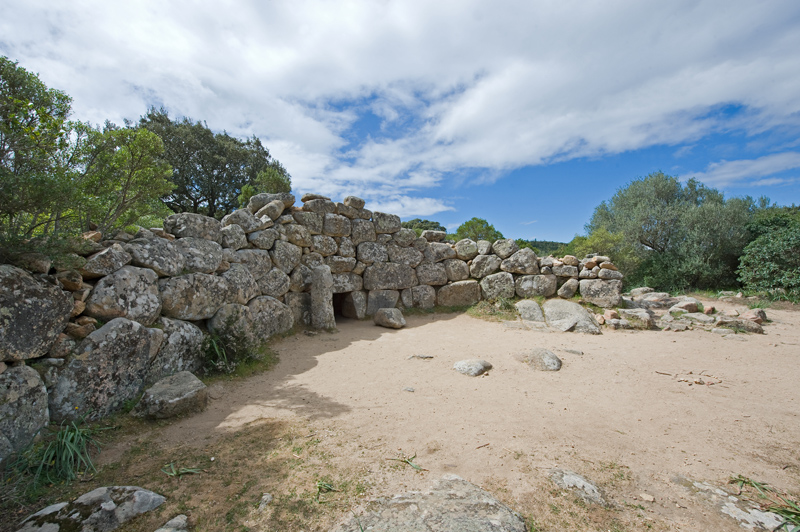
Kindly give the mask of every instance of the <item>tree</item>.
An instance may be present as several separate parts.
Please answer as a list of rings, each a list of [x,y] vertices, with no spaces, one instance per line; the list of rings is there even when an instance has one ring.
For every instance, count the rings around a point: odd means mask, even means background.
[[[418,229],[422,231],[427,230],[442,231],[446,232],[446,228],[438,222],[416,218],[408,221],[401,222],[401,226],[404,228],[414,229]]]
[[[460,225],[456,231],[456,235],[457,239],[471,239],[475,241],[482,240],[493,242],[504,238],[503,235],[485,220],[480,218],[475,217]]]
[[[278,161],[274,161],[275,165],[267,168],[257,174],[254,184],[247,184],[242,187],[241,192],[238,198],[240,208],[246,207],[251,197],[260,193],[276,193],[291,192],[291,180],[289,175]]]
[[[794,297],[800,297],[800,208],[794,206],[788,207],[771,207],[758,212],[750,224],[750,230],[758,236],[745,247],[739,263],[739,279],[747,290],[763,291],[777,296],[787,294]]]
[[[213,133],[206,124],[186,118],[171,120],[166,110],[152,108],[139,120],[139,126],[155,133],[162,139],[165,147],[164,159],[173,169],[172,180],[175,185],[174,190],[162,199],[175,212],[189,212],[200,213],[219,218],[237,209],[244,186],[250,185],[257,193],[273,186],[290,187],[290,176],[283,166],[271,157],[268,150],[256,136],[242,141],[225,133]]]

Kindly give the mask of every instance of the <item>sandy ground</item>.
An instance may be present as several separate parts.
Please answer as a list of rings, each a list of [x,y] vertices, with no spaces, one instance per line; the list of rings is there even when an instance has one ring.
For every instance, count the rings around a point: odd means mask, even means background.
[[[677,475],[722,485],[733,475],[744,475],[796,493],[800,483],[800,312],[767,309],[766,335],[738,335],[736,340],[700,330],[681,332],[605,330],[601,336],[525,331],[459,314],[410,315],[406,329],[396,331],[338,317],[338,332],[292,336],[274,346],[281,358],[274,370],[243,381],[213,385],[208,410],[165,427],[159,437],[161,445],[208,445],[214,438],[261,420],[301,421],[311,431],[330,436],[331,460],[373,462],[392,456],[417,454],[416,461],[430,471],[422,475],[371,469],[374,495],[423,488],[445,473],[454,473],[478,485],[501,487],[507,501],[519,500],[545,483],[550,467],[569,468],[591,479],[610,469],[623,470],[629,481],[619,486],[603,486],[616,504],[643,505],[648,518],[669,530],[738,530],[736,523],[721,516],[672,480]],[[553,350],[564,362],[559,372],[534,371],[513,356],[537,346]],[[470,358],[483,358],[495,366],[487,376],[471,378],[453,371],[454,362]],[[703,373],[713,385],[690,385],[680,379]],[[655,502],[642,501],[641,493],[654,496]],[[410,358],[414,355],[433,355],[432,359]]]

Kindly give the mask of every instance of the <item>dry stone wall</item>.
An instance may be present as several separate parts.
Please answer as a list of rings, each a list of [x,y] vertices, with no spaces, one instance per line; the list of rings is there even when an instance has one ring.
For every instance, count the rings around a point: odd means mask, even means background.
[[[118,410],[158,380],[182,371],[196,371],[201,367],[204,331],[212,332],[227,344],[248,348],[297,326],[327,329],[335,327],[336,313],[360,320],[383,309],[424,308],[472,305],[483,299],[549,297],[571,298],[578,292],[586,301],[608,308],[621,304],[621,276],[608,257],[538,257],[531,249],[519,249],[514,240],[445,242],[445,232],[425,231],[421,236],[401,226],[400,216],[367,210],[363,199],[351,196],[338,203],[321,195],[305,194],[298,206],[292,193],[255,195],[247,206],[219,220],[188,212],[167,217],[162,229],[141,229],[134,235],[121,233],[106,241],[96,232],[85,234],[89,250],[84,257],[74,257],[74,268],[53,267],[44,257],[31,257],[29,271],[0,264],[0,459],[23,447],[48,419],[58,422],[83,416],[100,417]]]

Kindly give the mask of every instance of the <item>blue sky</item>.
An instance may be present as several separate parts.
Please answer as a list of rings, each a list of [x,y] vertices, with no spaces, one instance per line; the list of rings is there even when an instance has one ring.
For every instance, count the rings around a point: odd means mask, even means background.
[[[211,128],[242,136],[257,135],[291,172],[295,193],[320,192],[337,199],[353,194],[365,198],[371,209],[436,220],[453,229],[472,216],[485,218],[508,237],[566,241],[582,231],[595,206],[632,180],[658,170],[687,179],[692,177],[732,195],[767,196],[779,204],[800,204],[800,2],[792,1],[562,1],[378,0],[368,2],[288,1],[53,2],[0,0],[0,52],[73,97],[73,118],[94,123],[138,118],[150,105],[165,106],[171,114],[206,121]]]

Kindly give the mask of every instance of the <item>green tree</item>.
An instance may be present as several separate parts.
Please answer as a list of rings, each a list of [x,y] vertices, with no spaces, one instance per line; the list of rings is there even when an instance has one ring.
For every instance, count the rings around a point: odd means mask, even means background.
[[[401,222],[401,226],[404,228],[419,230],[419,232],[426,230],[442,231],[446,232],[446,228],[438,222],[416,218],[408,221]]]
[[[246,207],[251,197],[260,193],[286,193],[291,192],[291,180],[290,176],[278,161],[274,161],[275,165],[269,167],[257,174],[254,184],[247,184],[242,187],[241,192],[238,198],[240,208]]]
[[[459,240],[468,238],[475,241],[482,240],[493,242],[504,238],[503,235],[484,219],[475,217],[460,225],[456,231],[456,238]]]
[[[747,290],[768,292],[774,295],[782,295],[781,291],[793,297],[800,297],[800,207],[778,207],[774,206],[759,211],[750,224],[750,229],[757,237],[745,247],[739,263],[739,279]]]
[[[290,177],[283,166],[271,157],[268,150],[256,136],[242,141],[223,132],[215,134],[203,123],[186,118],[171,120],[166,110],[152,108],[139,120],[139,126],[155,133],[162,139],[165,147],[164,159],[173,169],[172,180],[175,185],[174,190],[162,199],[175,212],[196,212],[220,218],[236,209],[239,205],[244,186],[251,185],[256,193],[272,186],[290,186]]]

